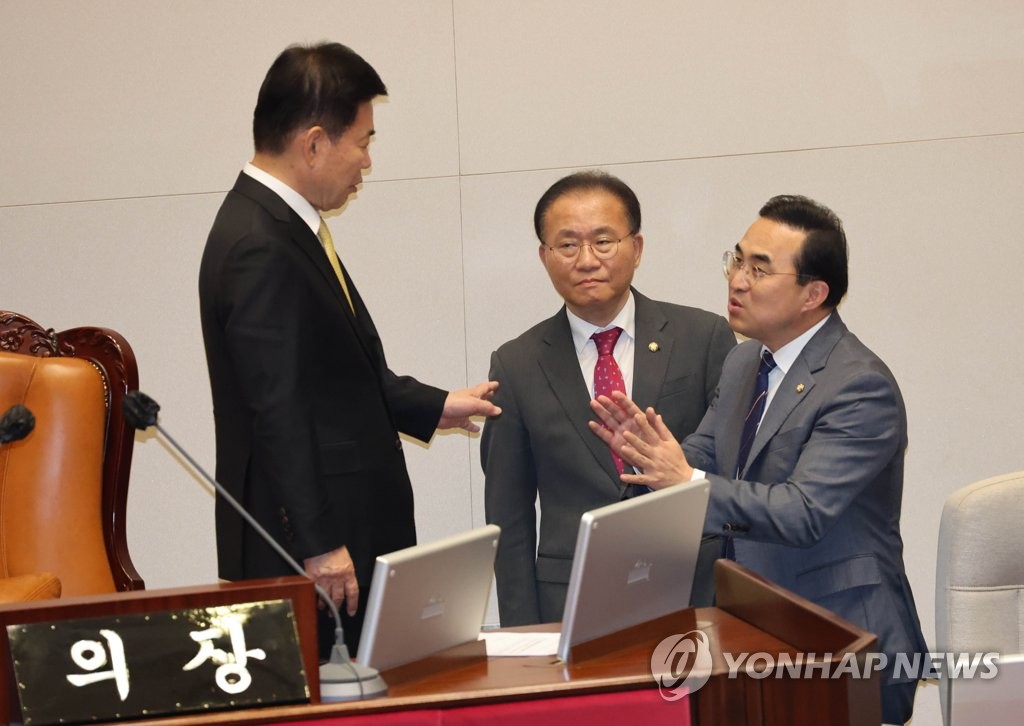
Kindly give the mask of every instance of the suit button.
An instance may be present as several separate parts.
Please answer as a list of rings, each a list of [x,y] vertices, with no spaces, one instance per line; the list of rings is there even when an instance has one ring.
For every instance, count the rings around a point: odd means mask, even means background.
[[[295,541],[295,533],[290,524],[290,521],[287,514],[287,510],[283,507],[279,508],[280,521],[283,535],[286,541],[291,542]]]
[[[402,449],[402,442],[400,438],[396,439],[394,445],[396,450],[401,451]]]

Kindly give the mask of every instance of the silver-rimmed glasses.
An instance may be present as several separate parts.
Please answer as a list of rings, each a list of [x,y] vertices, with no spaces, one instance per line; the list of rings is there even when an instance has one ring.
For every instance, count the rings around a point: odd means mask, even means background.
[[[733,250],[727,250],[722,255],[723,273],[727,279],[731,279],[734,274],[741,271],[746,274],[751,283],[755,284],[767,277],[778,275],[785,275],[792,276],[806,280],[813,279],[810,275],[788,272],[771,272],[751,263],[747,262]]]
[[[595,257],[602,260],[610,259],[616,255],[621,242],[635,234],[631,232],[618,239],[608,235],[602,235],[589,242],[582,242],[578,240],[566,239],[551,245],[545,245],[547,250],[567,261],[574,260],[578,257],[583,247],[588,246]]]

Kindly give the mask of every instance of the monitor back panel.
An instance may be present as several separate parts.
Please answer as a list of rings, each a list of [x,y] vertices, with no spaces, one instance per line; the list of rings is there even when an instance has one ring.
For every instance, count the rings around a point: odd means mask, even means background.
[[[404,549],[377,557],[357,659],[360,663],[379,669],[391,668],[476,639],[486,613],[500,528],[490,525],[434,542]]]
[[[581,519],[563,619],[558,654],[563,661],[568,661],[573,646],[662,616],[688,607],[698,556],[709,491],[707,479],[667,488],[587,512]]]

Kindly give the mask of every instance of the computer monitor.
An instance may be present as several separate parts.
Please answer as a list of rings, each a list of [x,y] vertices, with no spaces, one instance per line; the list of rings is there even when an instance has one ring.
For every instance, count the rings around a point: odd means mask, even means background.
[[[587,512],[581,518],[563,618],[558,653],[560,660],[569,662],[571,647],[688,607],[696,568],[709,492],[709,482],[702,480],[673,486]]]
[[[359,663],[381,670],[411,662],[443,650],[477,639],[486,613],[500,528],[493,524],[437,541],[404,549],[380,556],[376,560],[357,658]]]
[[[973,726],[981,723],[987,726],[1016,726],[1021,723],[1024,710],[1024,654],[1001,655],[993,661],[998,670],[994,678],[981,678],[990,671],[983,662],[970,678],[963,675],[949,679],[949,703],[950,717],[947,722],[948,726]]]

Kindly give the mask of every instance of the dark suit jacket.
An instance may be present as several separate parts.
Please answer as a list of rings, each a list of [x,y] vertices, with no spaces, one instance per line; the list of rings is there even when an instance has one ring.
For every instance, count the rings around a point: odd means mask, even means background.
[[[926,650],[902,557],[903,545],[899,529],[907,432],[906,413],[900,391],[889,369],[846,328],[836,311],[824,326],[813,336],[782,381],[762,421],[740,480],[733,479],[743,422],[755,383],[761,344],[751,340],[737,347],[725,361],[717,397],[698,430],[682,444],[690,464],[709,473],[711,493],[705,528],[706,533],[734,533],[736,561],[879,636],[881,650],[892,660],[896,652],[912,655]]]
[[[363,590],[368,589],[376,555],[415,544],[412,493],[398,431],[428,441],[439,419],[446,393],[388,370],[377,331],[353,281],[346,277],[356,311],[354,317],[317,237],[281,197],[243,173],[220,207],[203,255],[199,283],[201,317],[212,390],[216,429],[217,477],[298,561],[347,545]],[[225,580],[291,574],[290,570],[227,505],[218,499],[216,513],[219,573]]]
[[[492,356],[490,378],[501,383],[494,401],[504,412],[485,423],[481,444],[481,461],[486,476],[485,499],[487,520],[503,528],[495,567],[501,623],[506,626],[561,620],[579,523],[583,512],[618,501],[624,493],[608,447],[587,428],[594,417],[589,407],[590,387],[582,375],[564,307],[554,316],[500,347]],[[642,408],[653,404],[678,438],[696,429],[713,395],[724,357],[736,341],[724,318],[705,311],[651,300],[634,291],[636,339],[632,397]],[[539,492],[541,511],[540,539],[537,547],[535,502]],[[657,352],[649,349],[651,342],[659,344]]]

